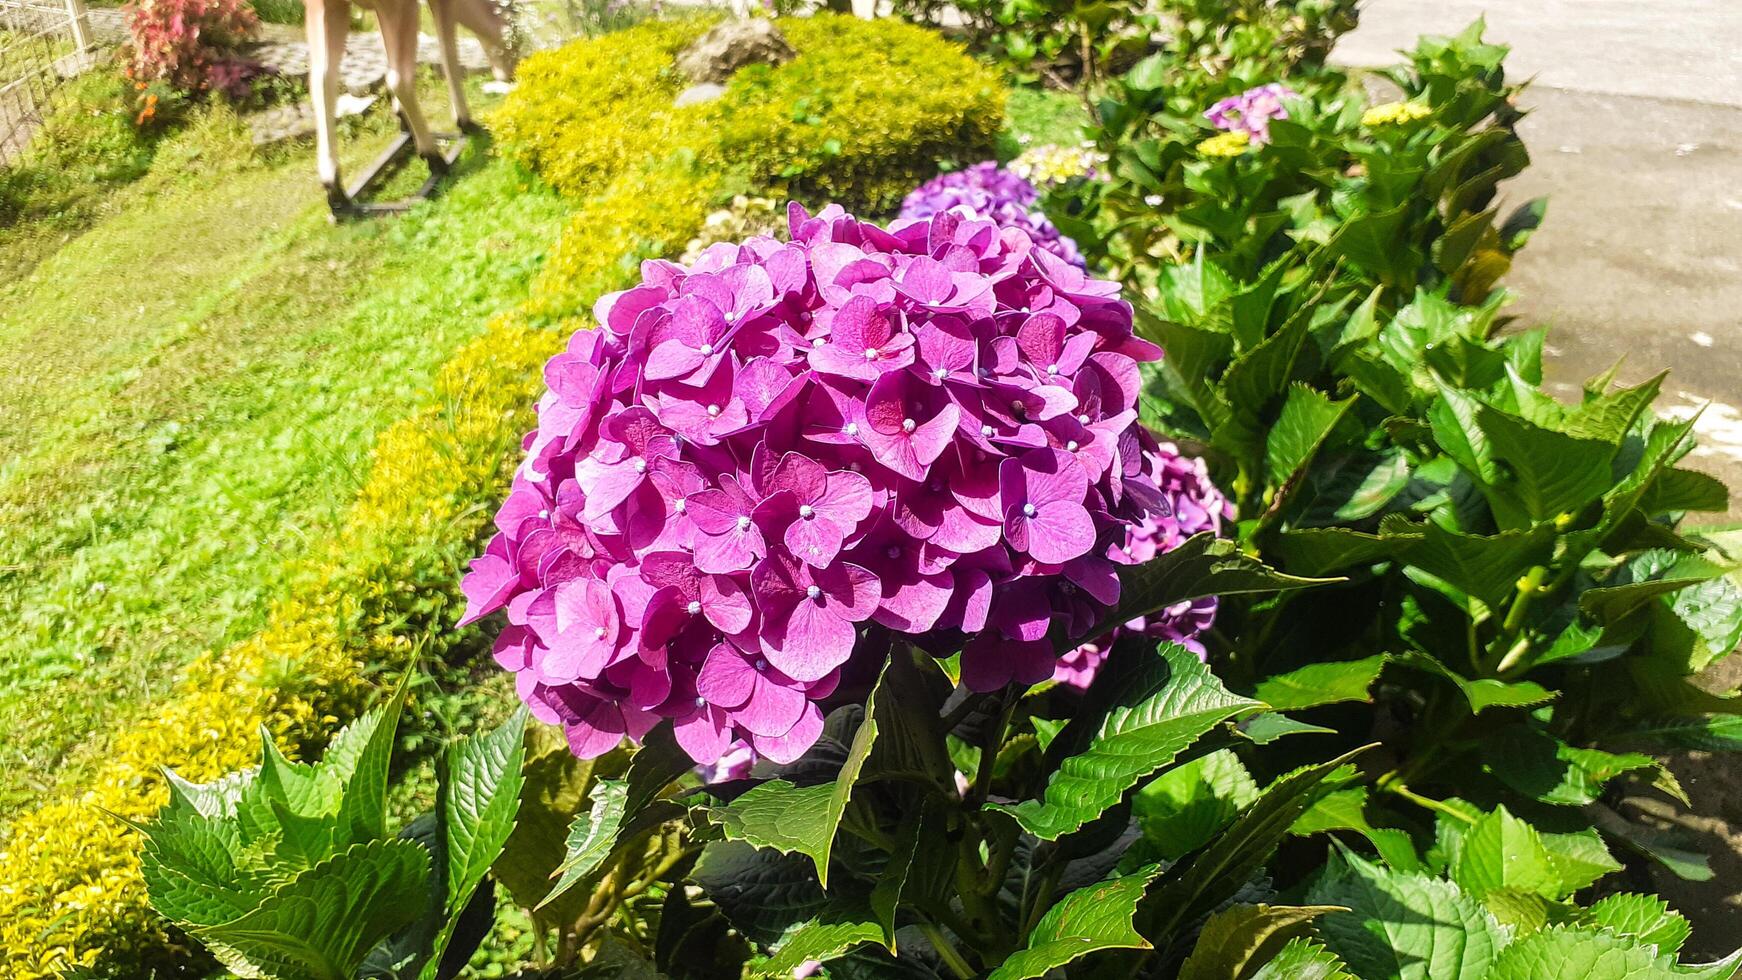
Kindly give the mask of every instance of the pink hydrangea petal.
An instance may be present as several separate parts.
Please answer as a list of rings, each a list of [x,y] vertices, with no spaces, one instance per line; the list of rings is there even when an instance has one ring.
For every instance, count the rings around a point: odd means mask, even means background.
[[[797,723],[783,735],[776,737],[751,736],[751,744],[758,754],[778,764],[788,764],[797,760],[816,743],[823,730],[823,720],[821,712],[815,704],[807,703]]]
[[[805,599],[795,605],[786,620],[777,645],[769,648],[767,655],[769,662],[795,680],[805,681],[816,680],[846,661],[851,654],[855,633],[852,623],[833,607],[821,601]]]

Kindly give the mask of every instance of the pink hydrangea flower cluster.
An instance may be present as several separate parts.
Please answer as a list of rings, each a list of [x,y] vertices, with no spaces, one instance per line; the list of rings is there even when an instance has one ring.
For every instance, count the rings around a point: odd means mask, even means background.
[[[1181,456],[1174,445],[1165,443],[1160,446],[1162,465],[1157,481],[1167,503],[1128,530],[1124,548],[1126,561],[1139,565],[1171,549],[1193,535],[1205,532],[1221,534],[1224,521],[1232,518],[1232,506],[1210,479],[1202,459]],[[1123,630],[1179,644],[1203,657],[1206,652],[1199,636],[1213,624],[1218,605],[1217,597],[1211,596],[1177,603],[1151,616],[1131,620],[1106,638],[1080,645],[1059,658],[1053,679],[1085,690],[1106,658],[1106,651]]]
[[[1140,362],[1158,359],[1160,350],[1132,333],[1132,312],[1115,284],[1094,279],[1035,243],[1025,231],[954,210],[883,229],[831,207],[814,216],[790,206],[791,243],[763,237],[711,246],[692,267],[648,261],[640,285],[599,299],[596,330],[580,331],[546,367],[538,424],[495,523],[499,531],[465,577],[466,623],[505,608],[507,621],[494,650],[537,717],[563,726],[575,753],[593,757],[669,718],[679,742],[699,763],[711,765],[744,748],[779,763],[795,759],[819,737],[824,699],[868,630],[905,634],[931,649],[962,650],[963,682],[978,691],[1051,677],[1057,660],[1047,631],[1055,624],[1085,633],[1119,597],[1118,565],[1138,560],[1127,527],[1170,527],[1175,501],[1163,488],[1173,459],[1136,422]]]
[[[1086,267],[1086,263],[1074,241],[1064,235],[1037,207],[1039,192],[1029,181],[992,161],[984,161],[961,170],[943,174],[921,185],[905,197],[900,213],[900,218],[921,218],[958,207],[968,207],[974,214],[989,218],[1000,225],[1023,230],[1034,244],[1079,267]]]
[[[1298,97],[1298,93],[1280,83],[1271,83],[1249,89],[1236,96],[1225,98],[1215,103],[1203,114],[1219,130],[1244,133],[1253,143],[1262,144],[1270,142],[1269,125],[1271,120],[1289,118],[1283,99]]]

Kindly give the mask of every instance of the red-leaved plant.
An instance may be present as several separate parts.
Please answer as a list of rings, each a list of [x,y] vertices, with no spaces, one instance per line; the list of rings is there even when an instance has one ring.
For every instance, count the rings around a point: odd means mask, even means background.
[[[219,92],[235,99],[246,94],[248,84],[259,68],[235,53],[236,48],[255,33],[259,19],[245,0],[135,0],[125,6],[131,41],[126,75],[137,84],[145,87],[159,82],[183,94]]]

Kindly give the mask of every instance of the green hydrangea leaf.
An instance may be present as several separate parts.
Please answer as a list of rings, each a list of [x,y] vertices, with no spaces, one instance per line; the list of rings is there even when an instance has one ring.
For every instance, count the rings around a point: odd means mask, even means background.
[[[577,884],[590,878],[613,852],[635,841],[639,835],[683,814],[686,809],[674,802],[655,799],[674,780],[691,769],[694,763],[677,744],[669,726],[661,725],[650,732],[631,759],[628,769],[621,780],[599,780],[592,789],[590,812],[579,815],[571,825],[557,882],[538,907],[548,907]]]
[[[775,947],[770,958],[748,968],[747,976],[751,978],[791,978],[802,964],[812,961],[825,963],[867,943],[880,943],[884,941],[883,928],[874,919],[868,910],[845,903],[832,903],[816,917],[794,927]]]
[[[1333,857],[1321,878],[1307,892],[1312,904],[1343,906],[1351,911],[1326,915],[1317,922],[1321,940],[1364,980],[1483,980],[1507,937],[1496,919],[1473,898],[1463,893],[1453,882],[1419,873],[1392,871],[1343,850]]]
[[[809,859],[796,854],[785,854],[738,840],[722,840],[707,844],[691,875],[732,924],[754,943],[774,944],[796,925],[816,918],[830,902],[819,885]]]
[[[1352,771],[1343,768],[1367,746],[1326,762],[1294,770],[1276,780],[1221,833],[1199,850],[1171,866],[1154,899],[1155,918],[1144,931],[1151,935],[1170,935],[1184,923],[1229,899],[1267,862],[1296,819],[1319,798],[1334,788],[1333,776]],[[1310,904],[1340,904],[1315,900]]]
[[[988,804],[988,808],[1010,813],[1029,833],[1053,841],[1097,819],[1139,781],[1170,763],[1198,738],[1225,721],[1260,708],[1261,703],[1229,693],[1194,654],[1175,644],[1163,644],[1156,654],[1127,659],[1136,663],[1125,671],[1112,665],[1127,662],[1115,657],[1104,682],[1097,684],[1084,711],[1053,743],[1052,749],[1083,747],[1063,759],[1050,776],[1040,799],[1013,804]]]
[[[1217,751],[1168,770],[1146,784],[1133,798],[1133,812],[1146,839],[1154,846],[1158,855],[1172,861],[1204,845],[1261,794],[1258,786],[1233,751]]]
[[[1266,466],[1271,484],[1279,486],[1293,480],[1318,452],[1355,402],[1355,396],[1336,401],[1303,384],[1290,385],[1282,410],[1267,437],[1265,453]]]
[[[1563,806],[1579,806],[1593,802],[1610,780],[1629,772],[1657,767],[1656,759],[1640,753],[1613,754],[1599,750],[1570,746],[1551,735],[1523,725],[1514,725],[1483,741],[1482,754],[1487,770],[1508,787],[1530,799]]]
[[[1515,817],[1504,806],[1484,815],[1464,833],[1457,860],[1450,868],[1450,877],[1467,893],[1480,898],[1497,890],[1509,890],[1555,899],[1564,897],[1577,889],[1567,887],[1557,874],[1552,860],[1535,828]]]
[[[1303,722],[1278,712],[1263,712],[1241,723],[1240,732],[1256,745],[1264,745],[1286,736],[1300,734],[1335,734],[1335,729]]]
[[[1398,663],[1433,674],[1453,683],[1465,697],[1473,714],[1492,708],[1526,707],[1548,702],[1556,697],[1556,693],[1533,681],[1506,682],[1491,678],[1469,680],[1428,655],[1413,651],[1394,658]]]
[[[1421,864],[1413,841],[1407,831],[1395,828],[1377,827],[1370,822],[1366,812],[1370,791],[1363,785],[1328,792],[1303,812],[1290,828],[1290,834],[1303,836],[1337,830],[1347,830],[1361,835],[1369,841],[1388,866],[1405,871],[1420,870]]]
[[[1654,896],[1628,893],[1606,896],[1585,910],[1584,920],[1587,924],[1657,947],[1660,953],[1676,955],[1691,933],[1691,926],[1685,917],[1671,909],[1668,903]]]
[[[1152,946],[1133,926],[1137,905],[1159,869],[1153,864],[1133,874],[1086,886],[1067,894],[1042,917],[1030,935],[1025,948],[1008,957],[987,980],[1033,980],[1093,952],[1110,949],[1148,949]]]
[[[1353,974],[1349,973],[1342,961],[1321,944],[1307,939],[1297,938],[1286,943],[1275,957],[1251,974],[1248,980],[1359,980]]]
[[[453,937],[462,915],[513,831],[523,783],[522,767],[525,755],[524,731],[527,713],[523,706],[492,732],[463,739],[448,748],[444,754],[438,786],[437,813],[446,864],[443,903],[444,919],[431,948],[431,960],[439,961]]]
[[[1318,663],[1260,681],[1254,689],[1254,696],[1277,710],[1299,709],[1339,702],[1369,700],[1368,691],[1389,658],[1382,653],[1358,660]]]
[[[1545,977],[1576,977],[1586,980],[1729,980],[1742,960],[1740,952],[1719,963],[1701,967],[1680,967],[1672,956],[1660,953],[1659,948],[1607,930],[1568,926],[1552,926],[1515,941],[1500,952],[1485,980],[1540,980]]]
[[[1274,962],[1287,944],[1304,936],[1314,919],[1329,912],[1344,911],[1336,906],[1308,907],[1243,904],[1226,909],[1210,917],[1200,933],[1196,945],[1180,969],[1177,980],[1240,980],[1259,965]]]
[[[244,975],[294,977],[304,980],[352,980],[370,949],[421,914],[426,907],[430,862],[425,848],[408,839],[392,839],[354,845],[304,871],[277,888],[253,910],[229,922],[193,930],[226,967]]]

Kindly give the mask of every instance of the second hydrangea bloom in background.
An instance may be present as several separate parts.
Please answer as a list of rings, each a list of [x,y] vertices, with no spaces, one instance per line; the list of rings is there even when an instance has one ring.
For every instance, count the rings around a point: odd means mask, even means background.
[[[962,206],[1002,226],[1023,230],[1034,244],[1079,267],[1086,265],[1075,243],[1063,235],[1038,208],[1039,191],[1029,181],[992,161],[983,161],[959,171],[943,174],[921,185],[905,198],[900,214],[902,218],[921,218]]]

